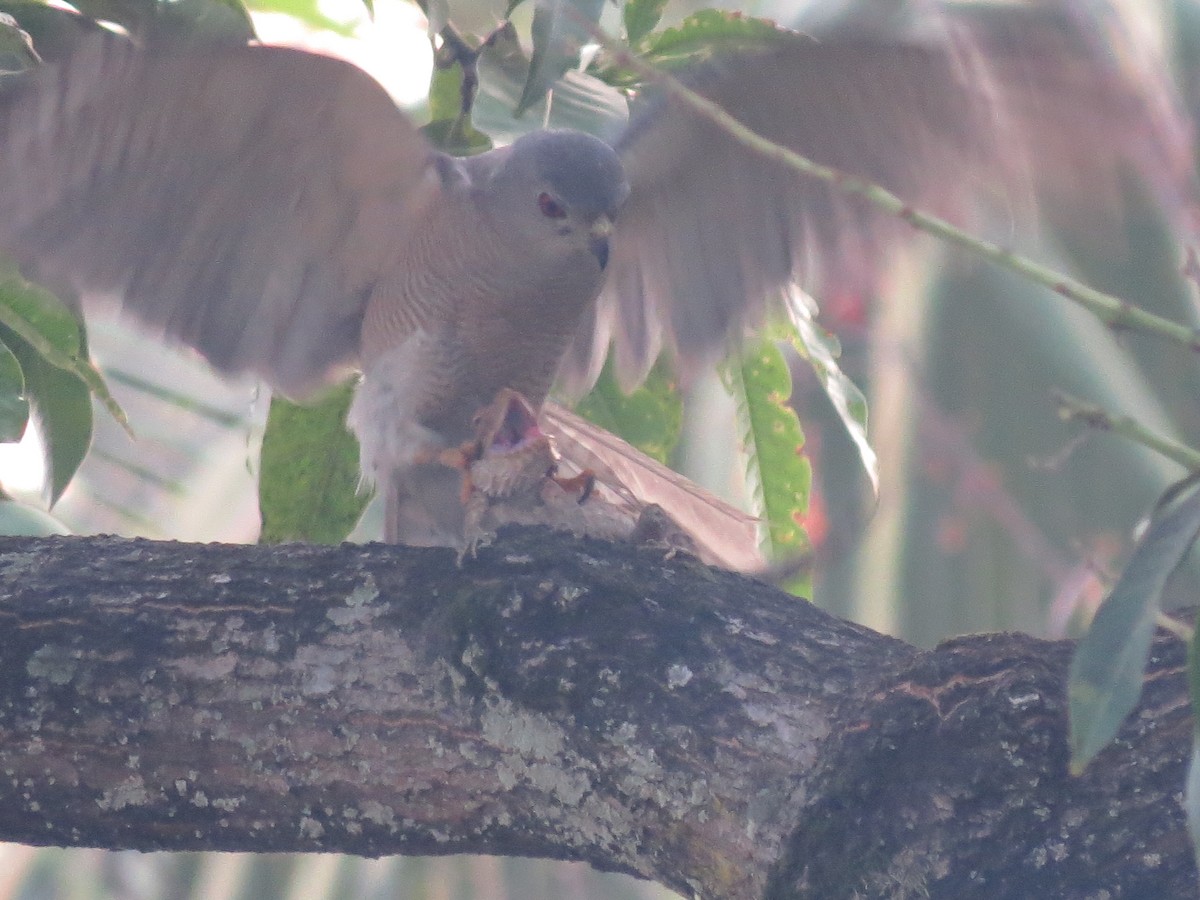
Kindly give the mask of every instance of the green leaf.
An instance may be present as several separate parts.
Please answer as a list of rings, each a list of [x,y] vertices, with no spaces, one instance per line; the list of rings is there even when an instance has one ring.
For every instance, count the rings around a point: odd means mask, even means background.
[[[48,503],[52,506],[59,500],[87,454],[91,444],[93,425],[93,410],[90,391],[85,383],[74,374],[51,364],[31,346],[12,331],[0,325],[0,340],[12,353],[22,369],[26,396],[30,402],[43,444],[47,474],[46,490]]]
[[[0,263],[0,323],[18,336],[53,366],[66,370],[82,380],[118,423],[129,432],[128,419],[109,391],[103,379],[87,357],[80,326],[74,314],[52,293],[25,280],[10,263]]]
[[[688,17],[676,27],[645,35],[638,45],[638,51],[643,61],[667,72],[687,69],[718,57],[730,57],[767,50],[786,40],[812,41],[809,37],[781,28],[772,21],[745,16],[737,13],[706,8]],[[609,85],[625,89],[649,87],[648,98],[656,92],[654,85],[645,85],[643,75],[603,55],[589,70]]]
[[[1072,659],[1068,686],[1072,772],[1081,772],[1092,758],[1115,737],[1123,721],[1137,704],[1163,590],[1171,574],[1183,560],[1200,530],[1200,491],[1194,476],[1170,489],[1157,508],[1143,536],[1110,595],[1102,603]]]
[[[6,75],[25,71],[37,65],[40,61],[34,49],[30,35],[20,28],[16,19],[6,13],[0,13],[0,75]]]
[[[85,16],[94,20],[102,20],[120,25],[131,34],[143,34],[147,24],[157,13],[158,0],[79,0],[71,4]]]
[[[25,392],[25,383],[20,363],[10,349],[0,341],[0,442],[18,442],[24,434],[29,419],[29,404]]]
[[[604,138],[609,137],[623,127],[628,118],[628,103],[622,93],[593,76],[574,70],[569,71],[557,82],[547,118],[547,100],[543,98],[529,108],[530,114],[518,117],[514,114],[530,65],[514,34],[502,34],[482,54],[479,61],[480,89],[472,113],[472,122],[499,143],[509,143],[524,134],[543,127],[571,128]]]
[[[148,23],[148,38],[178,41],[198,40],[208,45],[218,44],[227,45],[244,44],[257,38],[249,12],[239,0],[170,0],[156,5],[156,13]]]
[[[856,448],[859,458],[877,497],[879,490],[879,465],[877,456],[869,441],[867,432],[868,412],[866,398],[856,385],[844,374],[837,362],[842,349],[836,336],[822,329],[815,321],[816,304],[808,295],[793,286],[787,304],[788,314],[795,331],[789,338],[800,356],[809,364]]]
[[[801,520],[807,510],[811,483],[811,466],[802,452],[804,437],[799,421],[788,403],[791,389],[791,380],[786,361],[773,340],[766,339],[746,354],[740,365],[729,365],[726,370],[729,387],[739,406],[746,433],[746,450],[749,460],[749,481],[768,523],[768,536],[774,557],[792,556],[807,552],[809,545]]]
[[[78,319],[54,294],[26,280],[10,265],[0,266],[0,322],[22,336],[22,338],[54,363],[64,368],[74,365],[81,348],[81,335]]]
[[[251,9],[257,11],[279,13],[290,16],[315,29],[327,31],[346,37],[353,36],[355,28],[352,22],[335,20],[322,12],[319,0],[252,0],[246,5]]]
[[[627,0],[623,10],[623,21],[625,28],[627,42],[632,46],[652,31],[661,19],[667,0]]]
[[[531,27],[533,46],[527,77],[514,114],[519,117],[544,97],[546,93],[563,74],[578,62],[580,48],[591,40],[590,28],[598,23],[604,0],[537,0]]]
[[[447,64],[442,60],[436,60],[431,75],[428,97],[429,121],[453,120],[460,114],[462,107],[463,70],[459,64]]]
[[[670,69],[692,64],[719,54],[768,48],[783,40],[796,39],[807,41],[812,39],[781,28],[775,23],[767,20],[714,9],[704,9],[690,16],[677,26],[654,35],[646,44],[642,55],[646,61],[663,68]]]
[[[652,369],[644,383],[630,394],[622,393],[613,372],[613,362],[611,354],[593,390],[576,405],[576,412],[598,425],[616,434],[659,462],[665,464],[679,440],[682,428],[683,404],[676,385],[661,361]]]
[[[79,0],[72,5],[90,19],[118,23],[139,41],[164,40],[179,41],[196,39],[209,43],[233,44],[244,43],[255,38],[253,24],[247,9],[240,0],[169,0],[165,3],[154,0]]]
[[[0,4],[0,9],[14,17],[21,29],[31,37],[34,51],[43,61],[52,62],[63,59],[79,41],[103,30],[97,23],[73,11],[51,6],[37,0],[3,0]]]
[[[461,157],[473,155],[492,149],[492,141],[487,135],[479,131],[466,119],[432,121],[420,129],[429,141],[440,150],[453,156]]]
[[[320,543],[339,543],[350,533],[368,502],[369,494],[359,490],[359,459],[357,443],[344,425],[354,386],[348,382],[314,405],[300,406],[277,396],[272,398],[262,449],[259,482],[259,497],[262,520],[261,543],[302,540]]]
[[[7,497],[0,497],[0,535],[42,537],[54,535],[66,535],[71,533],[64,525],[48,513],[35,507]]]
[[[46,452],[49,502],[53,505],[61,496],[88,450],[92,432],[92,410],[89,389],[98,388],[97,394],[124,426],[126,419],[86,357],[82,331],[74,315],[51,293],[26,281],[8,264],[0,267],[0,339],[15,357],[22,370],[26,397],[33,405],[40,427]]]
[[[435,66],[432,74],[429,95],[429,109],[431,121],[420,129],[435,147],[454,156],[468,156],[491,149],[492,143],[489,137],[475,128],[470,119],[462,115],[462,97],[463,75],[462,68],[458,64],[446,67]]]

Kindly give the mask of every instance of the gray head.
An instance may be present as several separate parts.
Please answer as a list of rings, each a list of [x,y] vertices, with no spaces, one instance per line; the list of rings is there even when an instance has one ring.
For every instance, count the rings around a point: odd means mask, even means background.
[[[510,165],[515,161],[522,169],[535,175],[551,188],[557,199],[585,216],[604,214],[614,218],[629,194],[629,188],[620,159],[614,150],[602,140],[581,132],[566,130],[545,130],[524,135],[513,144]]]
[[[555,130],[529,133],[504,150],[495,151],[493,167],[476,199],[504,240],[520,244],[530,264],[536,255],[542,258],[547,275],[555,278],[558,271],[583,272],[579,254],[589,255],[596,274],[606,267],[608,256],[608,239],[614,220],[630,191],[619,156],[609,145],[594,137],[577,131]]]

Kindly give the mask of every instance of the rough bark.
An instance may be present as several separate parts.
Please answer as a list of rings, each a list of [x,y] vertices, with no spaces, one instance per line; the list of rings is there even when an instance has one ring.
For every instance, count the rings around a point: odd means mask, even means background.
[[[457,570],[450,552],[378,546],[199,546],[103,538],[0,541],[0,839],[31,843],[151,849],[321,850],[364,854],[473,852],[583,860],[708,897],[1196,897],[1196,874],[1179,804],[1191,735],[1182,646],[1164,635],[1156,645],[1144,701],[1117,741],[1079,778],[1068,777],[1064,684],[1070,646],[1014,635],[964,637],[927,653],[833,617],[765,585],[660,553],[525,529]]]

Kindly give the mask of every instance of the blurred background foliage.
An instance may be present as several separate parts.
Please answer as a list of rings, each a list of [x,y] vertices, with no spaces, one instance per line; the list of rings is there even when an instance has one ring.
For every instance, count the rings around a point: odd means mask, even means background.
[[[1136,444],[1062,420],[1055,397],[1061,391],[1127,415],[1188,445],[1200,445],[1200,368],[1193,354],[1155,338],[1114,332],[1045,289],[926,238],[898,261],[878,293],[819,297],[819,324],[841,343],[840,367],[865,395],[880,480],[877,498],[842,412],[829,403],[829,384],[793,354],[787,357],[813,485],[806,505],[791,510],[814,548],[813,600],[831,611],[925,646],[963,632],[1012,629],[1050,637],[1078,634],[1130,552],[1136,526],[1181,467]],[[65,486],[50,522],[0,516],[0,528],[107,532],[184,540],[252,541],[258,537],[259,450],[271,402],[259,385],[217,380],[200,362],[147,341],[113,321],[89,322],[87,345],[133,432],[100,410],[83,427],[32,429],[22,445],[2,448],[0,479],[26,513]],[[573,865],[479,858],[359,860],[332,857],[106,853],[0,847],[0,898],[542,897],[615,898],[663,896],[658,888]],[[440,120],[456,94],[429,82],[432,60],[423,12],[400,0],[262,0],[246,15],[236,0],[89,0],[79,11],[124,24],[133,34],[178,28],[300,44],[352,59],[369,70],[420,120]],[[1049,214],[1032,234],[1002,234],[1007,243],[1177,323],[1200,326],[1196,289],[1181,275],[1182,247],[1145,191],[1130,182],[1124,200],[1096,222]],[[727,496],[746,500],[747,486],[730,371],[751,372],[748,364],[690,385],[681,397],[682,413],[655,413],[678,433],[666,444],[654,433],[645,440],[685,472]],[[1195,0],[1082,0],[1099,32],[1119,26],[1148,57],[1166,61],[1187,109],[1200,105],[1200,3]],[[594,6],[609,32],[676,25],[700,8],[715,5],[801,28],[905,6],[883,0],[766,0],[743,3],[629,1],[628,7]],[[544,121],[545,100],[517,120],[512,109],[524,98],[534,3],[513,11],[517,37],[484,56],[474,129],[499,144]],[[552,121],[596,131],[625,115],[619,92],[571,72],[554,90]],[[450,15],[463,34],[483,36],[508,12],[505,0],[436,0],[426,10],[437,25]],[[41,21],[51,13],[34,0],[0,2],[32,36],[41,55],[52,58],[63,35]],[[56,433],[66,459],[92,445],[69,485],[57,485],[41,468],[43,442]],[[1168,590],[1176,600],[1195,599],[1198,571],[1185,565]],[[354,536],[368,538],[377,531],[370,510]]]

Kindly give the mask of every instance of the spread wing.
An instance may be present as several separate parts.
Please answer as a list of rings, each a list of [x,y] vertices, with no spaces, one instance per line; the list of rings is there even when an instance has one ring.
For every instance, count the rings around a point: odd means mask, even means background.
[[[758,519],[731,506],[706,490],[647,456],[611,433],[553,403],[545,403],[538,420],[542,431],[552,438],[561,457],[560,473],[569,475],[586,470],[596,477],[596,489],[605,500],[634,510],[633,518],[649,504],[657,504],[695,540],[701,559],[737,571],[758,572],[766,566],[758,544]]]
[[[204,50],[203,54],[142,53],[123,40],[107,37],[84,42],[63,64],[38,68],[0,98],[0,248],[15,256],[29,275],[90,302],[100,294],[118,298],[127,312],[168,339],[193,346],[223,371],[252,371],[289,394],[302,395],[356,361],[363,307],[399,236],[418,219],[439,188],[431,149],[377,83],[352,65],[284,48],[254,46]]]
[[[1115,74],[1085,40],[1071,40],[1069,18],[1025,17],[1011,7],[997,22],[982,19],[907,41],[845,29],[822,40],[788,34],[772,49],[715,62],[686,80],[751,129],[816,161],[881,184],[909,203],[961,221],[980,198],[996,201],[1006,218],[1033,209],[1040,172],[1071,173],[1091,190],[1118,183],[1120,163],[1131,159],[1145,171],[1161,163],[1162,153],[1136,154],[1140,147],[1161,140],[1177,142],[1170,151],[1175,161],[1188,159],[1187,137],[1157,129],[1135,92],[1114,90]],[[665,344],[686,366],[707,361],[761,320],[783,285],[796,279],[819,296],[869,288],[887,265],[890,245],[912,232],[904,223],[752,151],[676,99],[660,95],[637,111],[618,144],[631,184],[631,198],[616,222],[607,289],[564,363],[563,380],[576,387],[593,379],[612,340],[624,383],[638,382]]]

